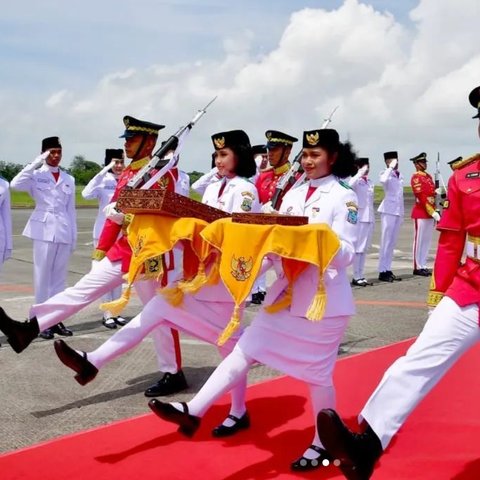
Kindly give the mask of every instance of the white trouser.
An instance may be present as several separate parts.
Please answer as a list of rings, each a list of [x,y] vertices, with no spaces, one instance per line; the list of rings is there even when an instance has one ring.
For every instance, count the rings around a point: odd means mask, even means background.
[[[468,349],[480,340],[479,315],[478,306],[474,304],[463,308],[458,306],[450,297],[444,297],[431,314],[418,338],[405,355],[394,362],[385,373],[381,381],[367,402],[360,415],[360,420],[365,419],[376,433],[385,449],[393,437],[419,402],[424,398],[443,376]],[[472,381],[475,381],[474,372],[476,366],[472,366]]]
[[[121,269],[121,262],[112,262],[106,257],[100,261],[94,263],[90,271],[74,285],[55,295],[42,303],[33,305],[30,310],[30,318],[36,316],[41,331],[65,320],[113,289],[121,285],[123,281],[123,273]],[[153,333],[159,368],[163,372],[177,373],[178,367],[174,334],[170,328],[160,325],[157,332]],[[155,294],[156,282],[148,281],[141,281],[134,283],[137,293],[144,306]]]
[[[122,285],[120,285],[105,294],[101,297],[103,302],[105,303],[110,302],[117,299],[121,296],[122,292]],[[94,249],[97,247],[99,239],[97,238],[93,238],[93,245]],[[92,262],[92,267],[94,262],[96,262],[94,259]],[[104,315],[105,317],[106,315],[106,311]]]
[[[391,267],[395,245],[396,245],[402,219],[400,216],[383,213],[381,215],[381,228],[382,226],[379,256],[379,264],[378,271],[380,272],[391,271]]]
[[[414,219],[414,230],[413,253],[413,261],[414,269],[427,269],[427,259],[434,228],[434,218],[429,219]]]
[[[68,264],[71,253],[72,245],[39,240],[33,240],[34,285],[35,302],[40,303],[45,301],[49,298],[65,289],[68,269]]]
[[[355,249],[355,256],[353,262],[353,278],[358,280],[364,278],[364,270],[367,252],[371,245],[372,235],[373,237],[374,223],[372,222],[358,222],[358,237]]]

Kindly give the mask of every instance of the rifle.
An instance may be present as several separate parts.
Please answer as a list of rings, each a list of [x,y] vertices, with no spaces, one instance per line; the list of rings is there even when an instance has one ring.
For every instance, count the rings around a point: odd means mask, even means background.
[[[187,125],[182,127],[167,140],[153,155],[150,161],[127,183],[127,187],[132,189],[143,188],[147,188],[163,175],[171,168],[175,162],[175,157],[178,157],[182,141],[197,122],[206,112],[207,108],[217,99],[216,95],[204,108],[199,110]],[[165,158],[167,154],[172,151],[175,153],[169,158]],[[156,170],[160,170],[154,174],[151,173]]]
[[[440,212],[440,206],[443,206],[443,201],[446,199],[447,187],[440,172],[440,155],[441,154],[437,153],[437,157],[434,176],[435,192],[435,210]],[[439,185],[441,180],[441,186]]]
[[[296,180],[296,175],[301,167],[301,163],[303,148],[295,157],[288,172],[278,181],[276,188],[271,200],[272,206],[273,209],[277,210],[280,205],[282,196],[287,187],[295,184],[299,184],[300,182]],[[338,106],[336,106],[322,124],[321,129],[327,128],[330,123],[332,119],[333,115],[338,108]],[[301,178],[305,179],[304,178],[304,173]]]

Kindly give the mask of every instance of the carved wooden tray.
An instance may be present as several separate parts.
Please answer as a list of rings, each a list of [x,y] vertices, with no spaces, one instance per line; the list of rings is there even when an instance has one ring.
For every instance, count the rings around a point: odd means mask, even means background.
[[[232,222],[240,223],[255,224],[274,224],[292,226],[296,226],[308,224],[308,217],[300,216],[295,216],[275,214],[251,213],[232,213]]]
[[[116,208],[126,213],[141,214],[164,214],[177,217],[191,217],[201,219],[210,222],[223,218],[230,217],[230,214],[220,210],[171,191],[164,189],[145,190],[137,189],[126,189],[122,190],[117,201]]]

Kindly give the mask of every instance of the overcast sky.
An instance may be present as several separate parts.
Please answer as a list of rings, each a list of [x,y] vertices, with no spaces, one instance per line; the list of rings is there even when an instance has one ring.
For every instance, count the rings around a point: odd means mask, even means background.
[[[339,106],[331,124],[344,140],[349,139],[361,156],[370,156],[374,177],[383,166],[383,151],[399,150],[402,171],[408,176],[414,171],[409,158],[423,151],[427,152],[432,170],[439,151],[442,164],[460,155],[467,156],[479,149],[474,112],[467,99],[469,91],[480,83],[480,2],[476,0],[343,0],[244,0],[237,2],[214,0],[85,0],[76,3],[59,0],[18,0],[3,4],[0,19],[0,160],[26,164],[39,153],[41,138],[59,134],[63,144],[66,167],[77,153],[102,164],[105,148],[122,148],[123,116],[127,114],[165,125],[164,138],[175,132],[215,95],[219,98],[190,134],[182,154],[181,165],[184,170],[208,170],[212,148],[210,134],[240,127],[249,133],[252,144],[263,142],[265,129],[279,129],[301,138],[302,131],[319,127],[334,107]],[[445,177],[449,168],[441,168]]]

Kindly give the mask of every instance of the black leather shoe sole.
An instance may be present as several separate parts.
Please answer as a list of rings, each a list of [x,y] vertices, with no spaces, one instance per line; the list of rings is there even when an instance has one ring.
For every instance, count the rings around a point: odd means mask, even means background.
[[[226,426],[222,424],[216,427],[212,431],[212,435],[217,438],[222,437],[226,437],[231,436],[242,430],[250,428],[250,419],[247,411],[245,414],[240,418],[233,415],[228,415],[227,419],[228,417],[235,422],[232,426]]]
[[[62,363],[77,373],[74,378],[80,385],[84,386],[95,378],[99,370],[91,363],[87,360],[86,353],[80,354],[70,347],[62,340],[55,340],[54,344],[55,352]]]
[[[182,412],[178,410],[169,403],[164,403],[156,399],[152,399],[148,403],[149,408],[160,418],[166,421],[177,424],[179,427],[177,431],[188,437],[192,437],[200,426],[201,418],[188,414],[188,407],[186,403],[180,402],[184,411]]]

